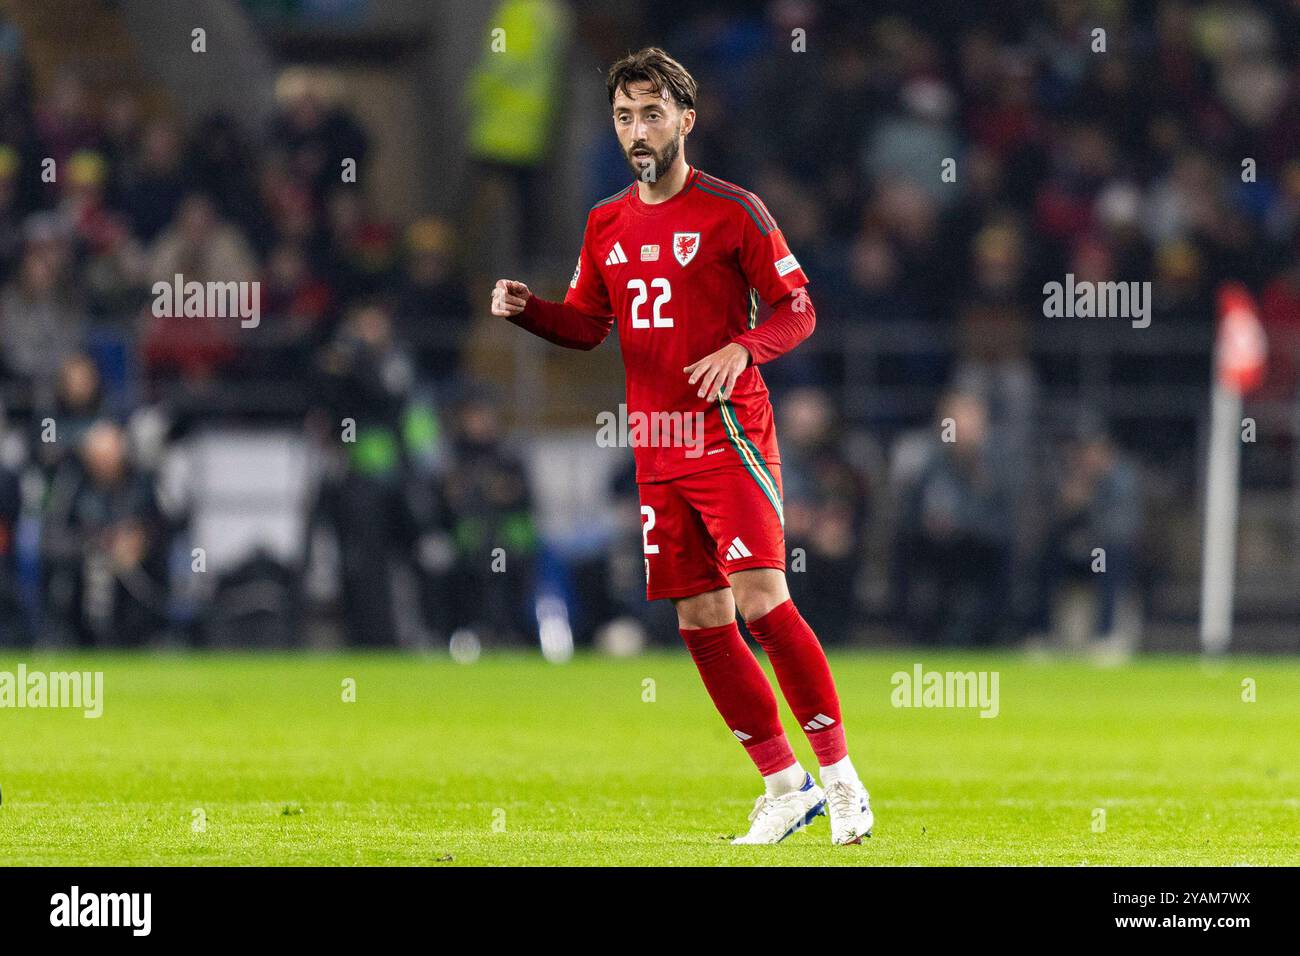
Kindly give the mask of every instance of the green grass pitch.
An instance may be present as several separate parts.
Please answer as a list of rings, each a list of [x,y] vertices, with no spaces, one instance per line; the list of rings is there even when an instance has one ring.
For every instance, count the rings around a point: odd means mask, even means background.
[[[0,865],[590,865],[1295,864],[1300,862],[1300,662],[1285,659],[1148,657],[1118,669],[1017,657],[904,652],[832,654],[852,755],[870,790],[877,819],[874,837],[860,846],[831,847],[825,818],[774,847],[732,847],[723,838],[742,830],[760,786],[750,763],[718,717],[685,653],[617,660],[585,655],[558,667],[531,655],[488,656],[471,665],[412,655],[102,655],[26,657],[0,651],[0,670],[103,670],[105,712],[96,720],[70,710],[0,709]],[[982,719],[975,710],[895,708],[890,677],[920,661],[927,670],[999,671],[999,716]],[[795,753],[811,767],[811,749],[782,703]],[[356,702],[341,699],[348,678],[355,680]],[[1256,701],[1242,700],[1246,678],[1254,681]]]

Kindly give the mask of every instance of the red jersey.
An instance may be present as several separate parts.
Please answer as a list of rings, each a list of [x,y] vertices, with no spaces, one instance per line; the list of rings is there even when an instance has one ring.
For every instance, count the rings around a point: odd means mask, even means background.
[[[755,329],[758,296],[771,306],[808,282],[766,206],[752,193],[691,168],[682,189],[666,201],[651,205],[640,200],[637,181],[590,209],[578,262],[564,302],[589,316],[612,316],[616,320],[626,375],[626,401],[638,482],[658,482],[740,461],[751,468],[780,463],[768,391],[756,363],[742,371],[728,400],[717,402],[698,397],[699,383],[692,385],[683,369]],[[704,424],[702,441],[683,423],[689,442],[660,441],[685,416]],[[635,440],[638,416],[648,440]],[[749,347],[757,363],[761,359],[758,345]]]

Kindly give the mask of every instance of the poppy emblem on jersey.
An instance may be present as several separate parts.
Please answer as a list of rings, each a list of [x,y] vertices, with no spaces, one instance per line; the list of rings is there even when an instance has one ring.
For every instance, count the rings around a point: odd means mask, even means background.
[[[674,233],[673,246],[674,255],[680,265],[685,266],[690,263],[698,252],[700,233],[696,232],[686,233],[679,232]]]

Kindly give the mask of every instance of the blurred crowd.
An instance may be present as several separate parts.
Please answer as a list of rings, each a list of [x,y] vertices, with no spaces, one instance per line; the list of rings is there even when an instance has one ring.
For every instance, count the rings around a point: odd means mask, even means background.
[[[1196,425],[1143,416],[1049,411],[1045,398],[1070,375],[1035,348],[1057,321],[1043,317],[1043,284],[1065,278],[1152,282],[1153,325],[1185,331],[1186,350],[1127,362],[1116,374],[1154,396],[1167,386],[1209,383],[1215,285],[1242,279],[1258,293],[1272,348],[1265,397],[1294,401],[1300,314],[1300,134],[1299,9],[1285,3],[927,3],[924,16],[831,0],[718,5],[709,13],[671,0],[612,12],[599,4],[551,5],[572,13],[573,62],[606,62],[643,43],[658,42],[694,72],[701,88],[690,162],[762,195],[810,278],[819,324],[814,340],[765,371],[777,402],[794,596],[825,641],[859,640],[869,619],[913,640],[985,645],[1052,631],[1063,592],[1087,591],[1094,635],[1113,634],[1126,602],[1150,590],[1163,562],[1149,516],[1153,487],[1191,487]],[[199,640],[224,593],[289,572],[253,561],[197,606],[181,584],[194,561],[187,502],[159,477],[167,449],[214,417],[304,425],[327,463],[309,520],[335,541],[338,585],[323,603],[351,644],[390,644],[407,631],[518,643],[536,639],[536,582],[551,563],[537,528],[534,492],[494,392],[465,374],[465,347],[482,303],[471,307],[461,236],[476,226],[423,216],[396,223],[374,213],[364,188],[372,142],[354,116],[286,80],[275,120],[262,130],[221,114],[193,124],[147,114],[128,92],[92,90],[72,71],[35,93],[18,32],[0,22],[0,639],[84,643]],[[538,146],[495,156],[490,136],[469,146],[482,187],[466,210],[524,201],[529,234],[546,235],[531,201],[562,159],[577,160],[593,199],[625,184],[628,171],[607,128],[574,156],[561,152],[559,122],[534,124]],[[581,605],[580,641],[620,620],[666,641],[675,635],[639,597],[638,529],[631,521],[624,539],[592,566],[569,569]],[[923,408],[845,412],[856,372],[838,346],[854,329],[927,322],[936,334],[872,373],[924,396]],[[219,316],[155,316],[151,286],[178,273],[190,281],[260,281],[262,321],[253,329]],[[301,618],[304,586],[289,582],[282,617]],[[635,497],[623,474],[608,491],[616,503]],[[339,181],[342,159],[357,160],[357,183]],[[490,569],[502,549],[513,561],[509,575]]]
[[[17,30],[0,20],[0,609],[0,643],[105,644],[200,640],[217,634],[272,641],[302,636],[292,622],[304,617],[303,572],[258,552],[195,600],[194,572],[206,570],[192,531],[192,501],[166,481],[167,453],[204,426],[255,423],[305,430],[323,456],[323,480],[313,488],[309,527],[327,530],[339,568],[323,613],[341,621],[347,642],[392,644],[398,632],[389,578],[405,569],[416,582],[414,604],[432,634],[472,625],[517,642],[527,639],[528,565],[534,534],[527,481],[516,458],[506,449],[496,399],[489,391],[459,374],[472,316],[453,241],[454,225],[430,216],[399,225],[372,214],[364,189],[369,138],[353,116],[324,102],[313,85],[286,81],[279,114],[262,130],[219,114],[195,124],[145,115],[138,100],[127,92],[91,90],[76,71],[63,72],[38,96]],[[182,316],[155,308],[154,284],[180,274],[185,282],[260,282],[260,320],[248,326],[209,307]],[[510,546],[521,574],[489,576],[485,558],[497,546]],[[344,157],[359,165],[355,184],[338,175]]]

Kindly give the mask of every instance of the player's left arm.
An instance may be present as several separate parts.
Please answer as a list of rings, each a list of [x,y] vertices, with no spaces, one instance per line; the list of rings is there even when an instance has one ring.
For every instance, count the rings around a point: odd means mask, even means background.
[[[711,401],[729,396],[739,376],[749,365],[766,363],[789,351],[809,336],[815,327],[815,312],[807,288],[807,277],[790,251],[782,234],[760,200],[750,194],[752,214],[743,217],[739,262],[747,281],[772,308],[772,314],[763,324],[747,331],[719,350],[685,368],[691,384],[700,383],[699,395]]]

